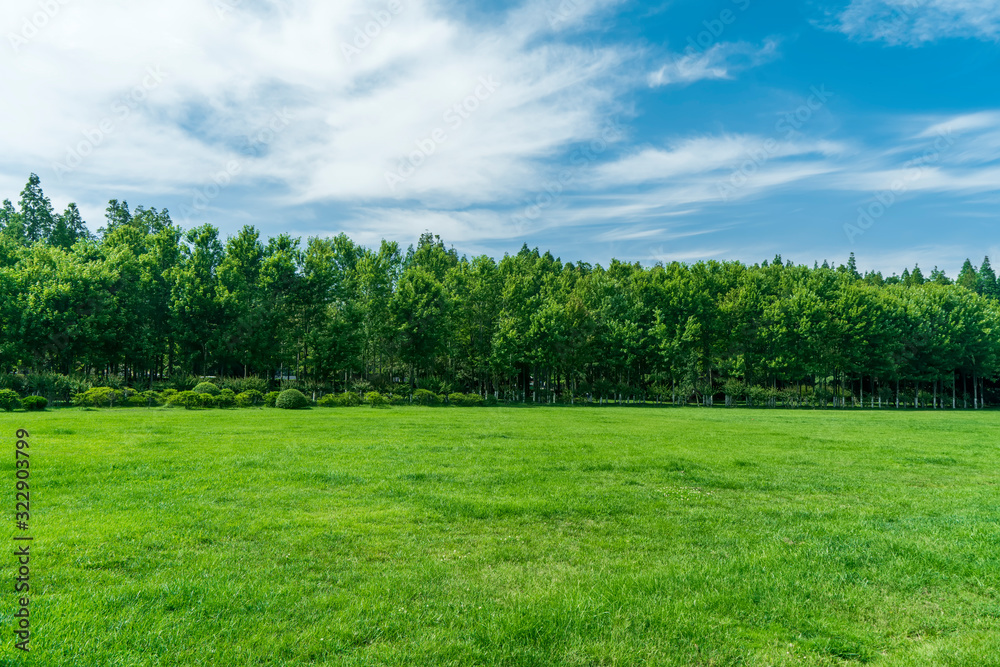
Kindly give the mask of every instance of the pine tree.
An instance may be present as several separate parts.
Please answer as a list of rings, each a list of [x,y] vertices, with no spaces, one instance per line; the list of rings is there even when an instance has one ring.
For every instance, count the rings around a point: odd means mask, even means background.
[[[21,194],[19,205],[24,241],[30,244],[48,238],[53,231],[55,219],[51,203],[42,190],[39,177],[33,173]]]
[[[57,217],[52,233],[49,240],[51,244],[68,250],[79,240],[87,238],[89,234],[76,203],[71,203],[63,214]]]
[[[930,282],[941,285],[951,285],[952,281],[947,276],[944,271],[935,266],[930,276]]]
[[[989,256],[987,256],[980,268],[978,275],[978,292],[985,297],[996,299],[998,296],[998,292],[997,277],[990,264]]]
[[[859,279],[861,278],[861,274],[858,272],[856,260],[855,253],[851,252],[846,269],[849,274],[852,278]]]
[[[910,275],[910,285],[923,285],[926,281],[918,265],[916,265],[913,271]]]
[[[976,270],[969,259],[966,259],[957,279],[955,283],[971,291],[978,292],[979,282],[978,274]]]

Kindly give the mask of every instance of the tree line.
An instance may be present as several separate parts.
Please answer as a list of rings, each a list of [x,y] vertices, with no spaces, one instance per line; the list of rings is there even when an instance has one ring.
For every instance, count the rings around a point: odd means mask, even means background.
[[[936,267],[927,277],[918,266],[893,276],[858,272],[853,254],[845,265],[796,265],[779,257],[753,265],[730,261],[643,265],[612,260],[608,266],[566,261],[528,247],[499,259],[461,256],[429,232],[404,251],[393,241],[366,249],[346,237],[297,239],[285,234],[265,239],[250,225],[225,240],[211,224],[182,230],[165,211],[111,200],[102,229],[91,234],[74,204],[57,214],[33,174],[15,204],[7,199],[0,210],[0,386],[54,374],[92,387],[116,383],[148,389],[191,383],[203,377],[260,377],[270,386],[287,385],[318,393],[377,390],[399,395],[423,389],[442,394],[465,392],[504,401],[563,403],[593,401],[776,405],[979,407],[992,398],[1000,364],[1000,289],[987,257],[977,269],[969,260],[954,281]]]

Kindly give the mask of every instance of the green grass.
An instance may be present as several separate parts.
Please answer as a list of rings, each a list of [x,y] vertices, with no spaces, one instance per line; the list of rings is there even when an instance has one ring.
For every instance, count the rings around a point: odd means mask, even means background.
[[[235,665],[993,665],[1000,664],[1000,413],[781,411],[605,408],[310,410],[308,411],[71,410],[0,415],[0,460],[10,521],[13,517],[13,447],[16,428],[31,430],[34,650],[28,659],[12,648],[14,596],[3,582],[0,664],[76,667]],[[11,583],[15,559],[0,556],[0,578]]]

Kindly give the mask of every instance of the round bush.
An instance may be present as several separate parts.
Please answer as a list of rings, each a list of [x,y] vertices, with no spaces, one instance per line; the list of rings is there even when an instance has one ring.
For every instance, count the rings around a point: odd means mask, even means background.
[[[20,401],[22,408],[27,411],[44,411],[48,404],[47,398],[40,396],[28,396]]]
[[[245,408],[258,405],[260,403],[264,400],[264,395],[259,391],[251,389],[238,394],[235,398],[235,402],[238,407]]]
[[[264,397],[264,403],[266,407],[270,407],[272,408],[276,406],[276,402],[281,392],[274,391],[267,393]]]
[[[418,404],[427,406],[430,405],[436,405],[440,402],[440,398],[437,394],[425,389],[417,389],[413,394],[413,401]]]
[[[0,409],[10,412],[20,405],[20,397],[16,392],[10,389],[0,390]]]
[[[295,389],[289,389],[280,393],[275,402],[275,407],[282,409],[303,409],[309,406],[309,399],[301,392]]]
[[[184,391],[170,396],[167,400],[168,405],[173,406],[181,406],[188,410],[201,405],[201,397],[202,396],[192,391]]]
[[[193,392],[200,394],[208,394],[215,396],[220,394],[220,388],[211,382],[201,382],[194,387]]]
[[[223,389],[216,398],[217,406],[221,408],[229,408],[234,407],[236,403],[235,399],[237,395],[230,389]]]

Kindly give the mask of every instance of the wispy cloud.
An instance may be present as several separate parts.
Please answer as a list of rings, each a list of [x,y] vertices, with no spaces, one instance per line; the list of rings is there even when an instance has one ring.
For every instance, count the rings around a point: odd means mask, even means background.
[[[431,0],[348,0],[176,1],[168,4],[74,0],[16,49],[0,49],[0,85],[8,98],[21,100],[5,110],[4,124],[19,129],[0,134],[0,179],[23,180],[28,171],[38,171],[46,182],[97,199],[137,188],[148,198],[198,191],[236,159],[241,167],[232,187],[265,188],[286,205],[331,202],[416,201],[432,206],[458,206],[495,201],[536,182],[540,159],[597,134],[622,85],[618,73],[627,49],[578,47],[560,37],[564,27],[576,25],[609,4],[606,0],[575,3],[562,25],[551,25],[544,12],[516,11],[497,25],[467,25]],[[69,174],[58,166],[108,118],[116,118],[116,102],[140,86],[150,66],[164,71],[164,81],[135,103],[127,119],[117,123]],[[414,175],[395,189],[388,188],[385,178],[439,130],[443,138]],[[286,110],[293,120],[253,155],[242,150],[276,112]],[[9,0],[3,10],[13,23],[38,11],[37,0]],[[485,99],[478,92],[484,80],[496,82],[498,88]]]
[[[673,60],[649,75],[648,82],[651,87],[685,84],[703,80],[731,79],[736,72],[764,64],[778,57],[778,42],[774,40],[767,40],[759,46],[744,42],[729,42],[716,44],[704,52],[688,52],[674,56]]]
[[[992,41],[1000,40],[1000,5],[994,0],[852,0],[851,4],[840,14],[837,29],[859,41],[881,41],[891,45],[917,46],[944,38],[970,38]]]

